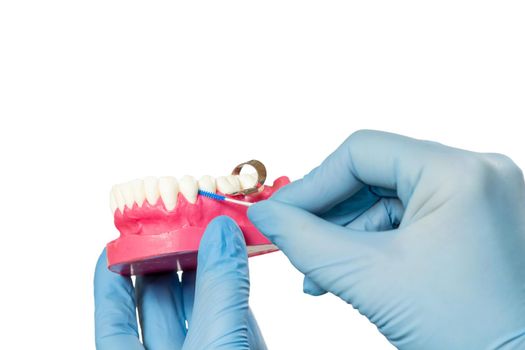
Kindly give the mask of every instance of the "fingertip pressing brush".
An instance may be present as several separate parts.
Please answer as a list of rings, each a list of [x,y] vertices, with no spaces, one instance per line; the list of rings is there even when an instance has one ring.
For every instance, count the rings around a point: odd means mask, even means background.
[[[223,195],[202,190],[198,190],[198,194],[215,200],[229,202],[248,207],[252,205],[254,203],[234,199],[232,198],[227,197]]]

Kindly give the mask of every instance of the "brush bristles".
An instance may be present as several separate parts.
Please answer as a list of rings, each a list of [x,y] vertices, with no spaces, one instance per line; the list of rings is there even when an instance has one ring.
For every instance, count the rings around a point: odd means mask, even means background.
[[[198,194],[212,199],[219,200],[224,200],[225,198],[226,197],[215,193],[214,193],[202,190],[198,190]]]

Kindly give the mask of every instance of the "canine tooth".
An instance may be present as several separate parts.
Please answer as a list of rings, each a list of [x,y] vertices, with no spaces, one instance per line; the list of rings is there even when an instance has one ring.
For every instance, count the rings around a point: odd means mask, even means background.
[[[192,176],[186,175],[180,179],[179,183],[180,187],[180,191],[184,196],[190,203],[195,204],[197,196],[198,189],[198,185],[196,180]]]
[[[125,206],[125,202],[124,197],[123,197],[118,185],[114,185],[112,189],[112,193],[114,196],[117,206],[120,210],[122,213],[123,211]]]
[[[138,205],[138,206],[142,206],[142,205],[146,198],[146,194],[144,185],[144,181],[140,179],[136,179],[131,182],[131,184],[134,200]]]
[[[215,179],[212,177],[208,175],[203,175],[198,181],[198,185],[199,189],[210,192],[214,193],[216,192],[216,188]]]
[[[241,188],[244,189],[251,188],[255,186],[257,182],[257,174],[255,173],[252,173],[248,174],[240,174],[239,176],[239,180],[241,184]]]
[[[236,192],[240,190],[241,189],[241,185],[239,179],[234,175],[230,175],[226,176],[221,176],[216,179],[217,187],[222,193],[226,194]]]
[[[115,211],[118,207],[117,201],[116,200],[115,195],[113,191],[110,191],[110,208],[112,213],[116,212]]]
[[[130,182],[122,184],[119,185],[120,192],[121,192],[125,202],[125,204],[130,210],[133,206],[134,200],[133,194],[133,190]]]
[[[167,210],[171,211],[175,208],[177,200],[177,196],[179,191],[179,187],[176,178],[168,176],[159,178],[159,189],[160,195],[162,199]]]
[[[151,205],[155,205],[157,202],[160,195],[159,188],[158,179],[155,177],[147,177],[143,179],[144,184],[145,196],[147,200]]]

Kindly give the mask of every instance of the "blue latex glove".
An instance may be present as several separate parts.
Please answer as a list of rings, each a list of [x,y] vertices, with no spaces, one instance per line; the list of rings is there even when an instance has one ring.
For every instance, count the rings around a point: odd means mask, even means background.
[[[137,277],[135,289],[130,278],[121,276],[109,271],[107,267],[105,249],[99,259],[95,274],[95,326],[97,350],[133,350],[182,349],[186,350],[217,349],[267,349],[253,315],[248,307],[249,283],[247,253],[243,235],[235,222],[226,216],[220,216],[210,222],[200,243],[197,272],[183,272],[181,283],[175,273],[160,274]],[[138,308],[144,345],[139,341],[136,314],[136,307]],[[185,325],[185,320],[189,325],[189,331]]]
[[[352,135],[318,167],[301,179],[281,189],[271,199],[254,204],[248,211],[249,219],[284,252],[296,268],[305,274],[304,291],[317,296],[327,290],[353,305],[372,322],[399,349],[525,349],[525,189],[522,172],[510,159],[502,155],[475,153],[383,132],[361,131]]]

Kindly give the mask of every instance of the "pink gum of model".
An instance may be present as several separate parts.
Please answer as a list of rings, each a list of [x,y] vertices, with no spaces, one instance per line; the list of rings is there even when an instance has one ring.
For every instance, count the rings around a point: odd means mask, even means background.
[[[198,195],[195,204],[189,203],[183,195],[178,195],[176,207],[173,211],[167,211],[160,197],[154,206],[145,201],[141,207],[135,203],[131,209],[125,207],[123,212],[117,209],[114,214],[115,225],[120,232],[119,238],[107,244],[107,252],[108,266],[111,271],[124,275],[137,275],[165,271],[195,269],[197,261],[197,253],[200,241],[207,225],[213,218],[224,214],[235,220],[243,232],[248,249],[249,256],[255,256],[278,250],[249,221],[246,214],[247,207],[223,201],[219,201]],[[268,199],[275,191],[291,181],[286,177],[282,176],[274,181],[272,186],[265,185],[262,191],[254,194],[237,196],[231,198],[252,202]]]

